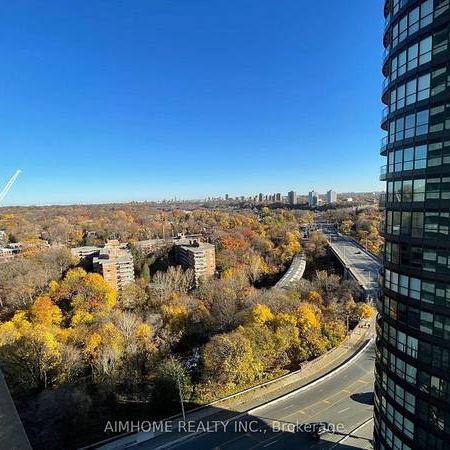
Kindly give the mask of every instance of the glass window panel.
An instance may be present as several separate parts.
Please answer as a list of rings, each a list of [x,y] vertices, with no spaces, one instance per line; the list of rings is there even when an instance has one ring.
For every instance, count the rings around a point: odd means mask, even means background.
[[[397,90],[397,108],[401,108],[405,106],[405,86],[404,84],[400,86],[399,86]]]
[[[413,199],[413,184],[412,180],[405,180],[403,183],[403,201],[407,202],[411,202]]]
[[[431,77],[430,74],[429,74],[419,77],[418,82],[418,93],[417,97],[418,101],[423,100],[429,98],[430,92],[430,81]]]
[[[432,38],[431,36],[430,36],[420,42],[420,56],[419,63],[420,65],[428,62],[431,61]]]
[[[417,123],[418,127],[420,125],[427,124],[428,122],[429,112],[428,110],[424,110],[417,113]]]
[[[433,17],[432,13],[433,11],[433,0],[428,0],[421,4],[421,17],[420,26],[421,28],[426,26],[432,23]]]
[[[415,79],[410,81],[409,81],[406,86],[406,104],[408,105],[412,104],[416,102],[416,90],[417,80]]]
[[[398,65],[397,76],[399,76],[405,73],[406,71],[407,54],[406,50],[399,54],[398,59]]]
[[[413,185],[413,201],[424,201],[425,195],[425,180],[423,179],[415,179]]]
[[[410,70],[416,67],[417,67],[418,63],[419,45],[415,44],[408,48],[408,65],[407,70]]]

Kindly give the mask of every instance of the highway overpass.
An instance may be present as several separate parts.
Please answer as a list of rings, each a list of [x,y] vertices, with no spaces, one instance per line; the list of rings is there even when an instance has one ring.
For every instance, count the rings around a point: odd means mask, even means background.
[[[379,284],[379,275],[382,268],[382,263],[373,255],[353,240],[338,233],[325,233],[326,238],[333,253],[338,259],[344,268],[345,275],[355,280],[363,289],[367,297],[375,301],[378,297],[380,289]]]
[[[276,288],[283,288],[285,289],[289,287],[294,283],[298,282],[303,276],[306,266],[306,260],[304,254],[299,254],[294,257],[290,266],[286,273],[283,276],[274,286]]]

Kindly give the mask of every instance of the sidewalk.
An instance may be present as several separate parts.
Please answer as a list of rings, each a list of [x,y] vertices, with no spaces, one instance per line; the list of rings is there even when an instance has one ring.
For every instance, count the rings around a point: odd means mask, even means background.
[[[222,400],[217,401],[203,407],[187,412],[186,417],[187,421],[199,422],[203,419],[207,418],[209,422],[218,421],[226,421],[255,408],[305,386],[339,367],[354,356],[375,333],[375,320],[373,319],[366,328],[356,328],[344,341],[339,347],[331,350],[315,360],[303,364],[301,369],[280,378]],[[175,432],[169,433],[157,432],[155,433],[137,433],[106,442],[102,446],[101,443],[88,448],[100,448],[107,450],[122,448],[129,445],[143,445],[147,448],[159,449],[169,446],[171,442],[183,437],[183,433]],[[179,416],[169,418],[175,424],[183,419]]]

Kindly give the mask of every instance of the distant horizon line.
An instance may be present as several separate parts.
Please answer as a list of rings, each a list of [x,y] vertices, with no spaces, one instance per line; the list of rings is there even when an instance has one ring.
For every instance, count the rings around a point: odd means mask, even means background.
[[[201,198],[184,199],[175,197],[170,199],[152,200],[129,200],[119,201],[119,200],[86,202],[48,203],[8,204],[4,205],[0,205],[0,209],[11,208],[18,208],[22,207],[26,208],[39,207],[72,206],[85,206],[108,205],[133,204],[143,204],[148,203],[152,204],[189,203],[200,203],[218,201],[226,201],[225,197],[226,193],[221,196],[212,196]],[[337,195],[348,195],[376,195],[381,193],[384,191],[355,191],[339,192],[335,191]],[[237,197],[244,197],[244,201],[250,199],[250,195],[232,195],[228,194],[231,201],[236,200]],[[309,193],[301,194],[296,193],[298,196],[307,197]],[[278,192],[264,195],[274,195],[280,193]],[[252,197],[258,196],[260,194],[255,194],[251,196]],[[287,198],[287,193],[282,195]],[[319,194],[320,195],[327,195],[325,194]]]

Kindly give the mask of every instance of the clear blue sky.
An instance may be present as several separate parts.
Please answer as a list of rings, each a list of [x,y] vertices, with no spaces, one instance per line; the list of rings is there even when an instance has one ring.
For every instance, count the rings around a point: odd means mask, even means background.
[[[5,204],[34,204],[142,200],[169,198],[202,198],[207,195],[242,194],[317,190],[358,191],[381,190],[378,175],[382,161],[379,155],[382,34],[383,22],[381,1],[231,0],[18,0],[2,2],[0,37],[0,184],[18,168],[24,169]]]

